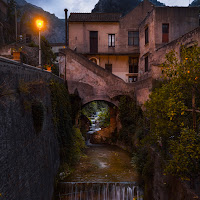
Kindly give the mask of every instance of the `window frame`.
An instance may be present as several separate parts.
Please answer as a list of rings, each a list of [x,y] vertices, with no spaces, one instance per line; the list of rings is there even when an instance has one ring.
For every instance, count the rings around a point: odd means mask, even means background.
[[[162,43],[168,43],[169,41],[169,23],[162,23]],[[164,30],[164,25],[165,26],[167,25],[167,29],[165,29],[166,30],[168,31],[166,33]]]
[[[149,27],[147,25],[145,28],[145,45],[149,43]]]
[[[129,73],[136,73],[137,75],[138,71],[138,67],[139,59],[138,57],[129,57]],[[134,62],[135,61],[137,62]]]
[[[132,83],[137,82],[138,78],[139,77],[135,76],[131,75],[132,76],[128,76],[128,83]],[[131,82],[131,80],[132,80],[132,81]]]
[[[139,31],[128,31],[128,46],[139,46]],[[137,34],[137,36],[134,36],[134,34]],[[136,39],[138,39],[138,42],[136,42]],[[131,34],[132,32],[132,36]]]
[[[115,34],[108,34],[108,47],[115,47]],[[114,37],[114,38],[113,39],[113,37]]]

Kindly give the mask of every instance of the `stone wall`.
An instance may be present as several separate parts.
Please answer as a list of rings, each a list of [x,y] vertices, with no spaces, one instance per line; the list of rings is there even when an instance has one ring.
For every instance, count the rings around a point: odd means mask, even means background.
[[[52,198],[54,187],[54,178],[57,172],[60,163],[59,154],[59,147],[54,128],[52,117],[50,93],[47,84],[52,78],[62,82],[62,80],[48,72],[36,68],[31,66],[25,65],[0,57],[0,139],[0,200],[49,200]],[[42,103],[44,116],[42,120],[42,130],[38,132],[33,120],[33,109],[32,104],[33,100]],[[33,90],[31,94],[29,94],[28,90]],[[8,95],[1,97],[3,93]],[[33,88],[28,84],[32,84]]]
[[[152,163],[154,163],[152,167],[153,171],[153,176],[150,176],[145,182],[146,184],[145,189],[145,194],[144,198],[147,200],[153,200],[151,199],[158,200],[199,200],[199,198],[195,193],[193,190],[191,190],[187,184],[179,179],[176,178],[168,175],[164,175],[164,173],[162,169],[163,164],[162,164],[160,156],[155,152],[152,149],[151,154],[151,158],[154,162]]]
[[[83,100],[83,104],[96,100],[102,100],[110,102],[116,105],[117,101],[113,98],[120,95],[133,95],[134,87],[134,83],[132,84],[125,83],[123,80],[87,59],[86,57],[71,50],[66,48],[63,52],[66,54],[66,77],[68,84],[69,91],[72,95],[77,90],[81,99]],[[60,62],[61,73],[65,74],[65,57]]]

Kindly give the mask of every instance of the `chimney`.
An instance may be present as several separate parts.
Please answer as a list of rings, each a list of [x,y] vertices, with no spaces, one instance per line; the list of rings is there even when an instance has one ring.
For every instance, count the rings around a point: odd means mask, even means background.
[[[66,40],[66,44],[67,48],[69,44],[69,33],[68,24],[68,20],[67,15],[68,9],[64,9],[65,13],[65,26]]]

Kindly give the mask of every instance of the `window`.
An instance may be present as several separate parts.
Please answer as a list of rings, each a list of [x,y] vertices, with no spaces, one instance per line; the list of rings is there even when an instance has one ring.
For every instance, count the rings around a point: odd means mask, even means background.
[[[145,72],[149,71],[148,70],[148,56],[146,56],[145,59]]]
[[[129,73],[138,73],[138,58],[136,57],[129,57]]]
[[[108,34],[108,46],[111,47],[115,47],[115,34]]]
[[[139,32],[137,31],[128,31],[128,45],[131,46],[139,46]]]
[[[110,72],[112,73],[112,64],[105,64],[105,69]]]
[[[137,76],[129,76],[128,79],[129,84],[130,83],[138,81],[137,80]]]
[[[149,43],[149,36],[148,31],[148,27],[146,27],[145,30],[145,44]]]
[[[90,31],[90,53],[98,53],[98,31]]]
[[[162,24],[162,42],[164,43],[168,43],[169,41],[169,24]]]

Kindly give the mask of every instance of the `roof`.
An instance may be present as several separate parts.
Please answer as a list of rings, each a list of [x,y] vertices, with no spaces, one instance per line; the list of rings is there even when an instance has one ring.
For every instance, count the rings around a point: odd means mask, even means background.
[[[120,13],[71,13],[69,17],[69,22],[119,22],[120,18],[122,14]]]

